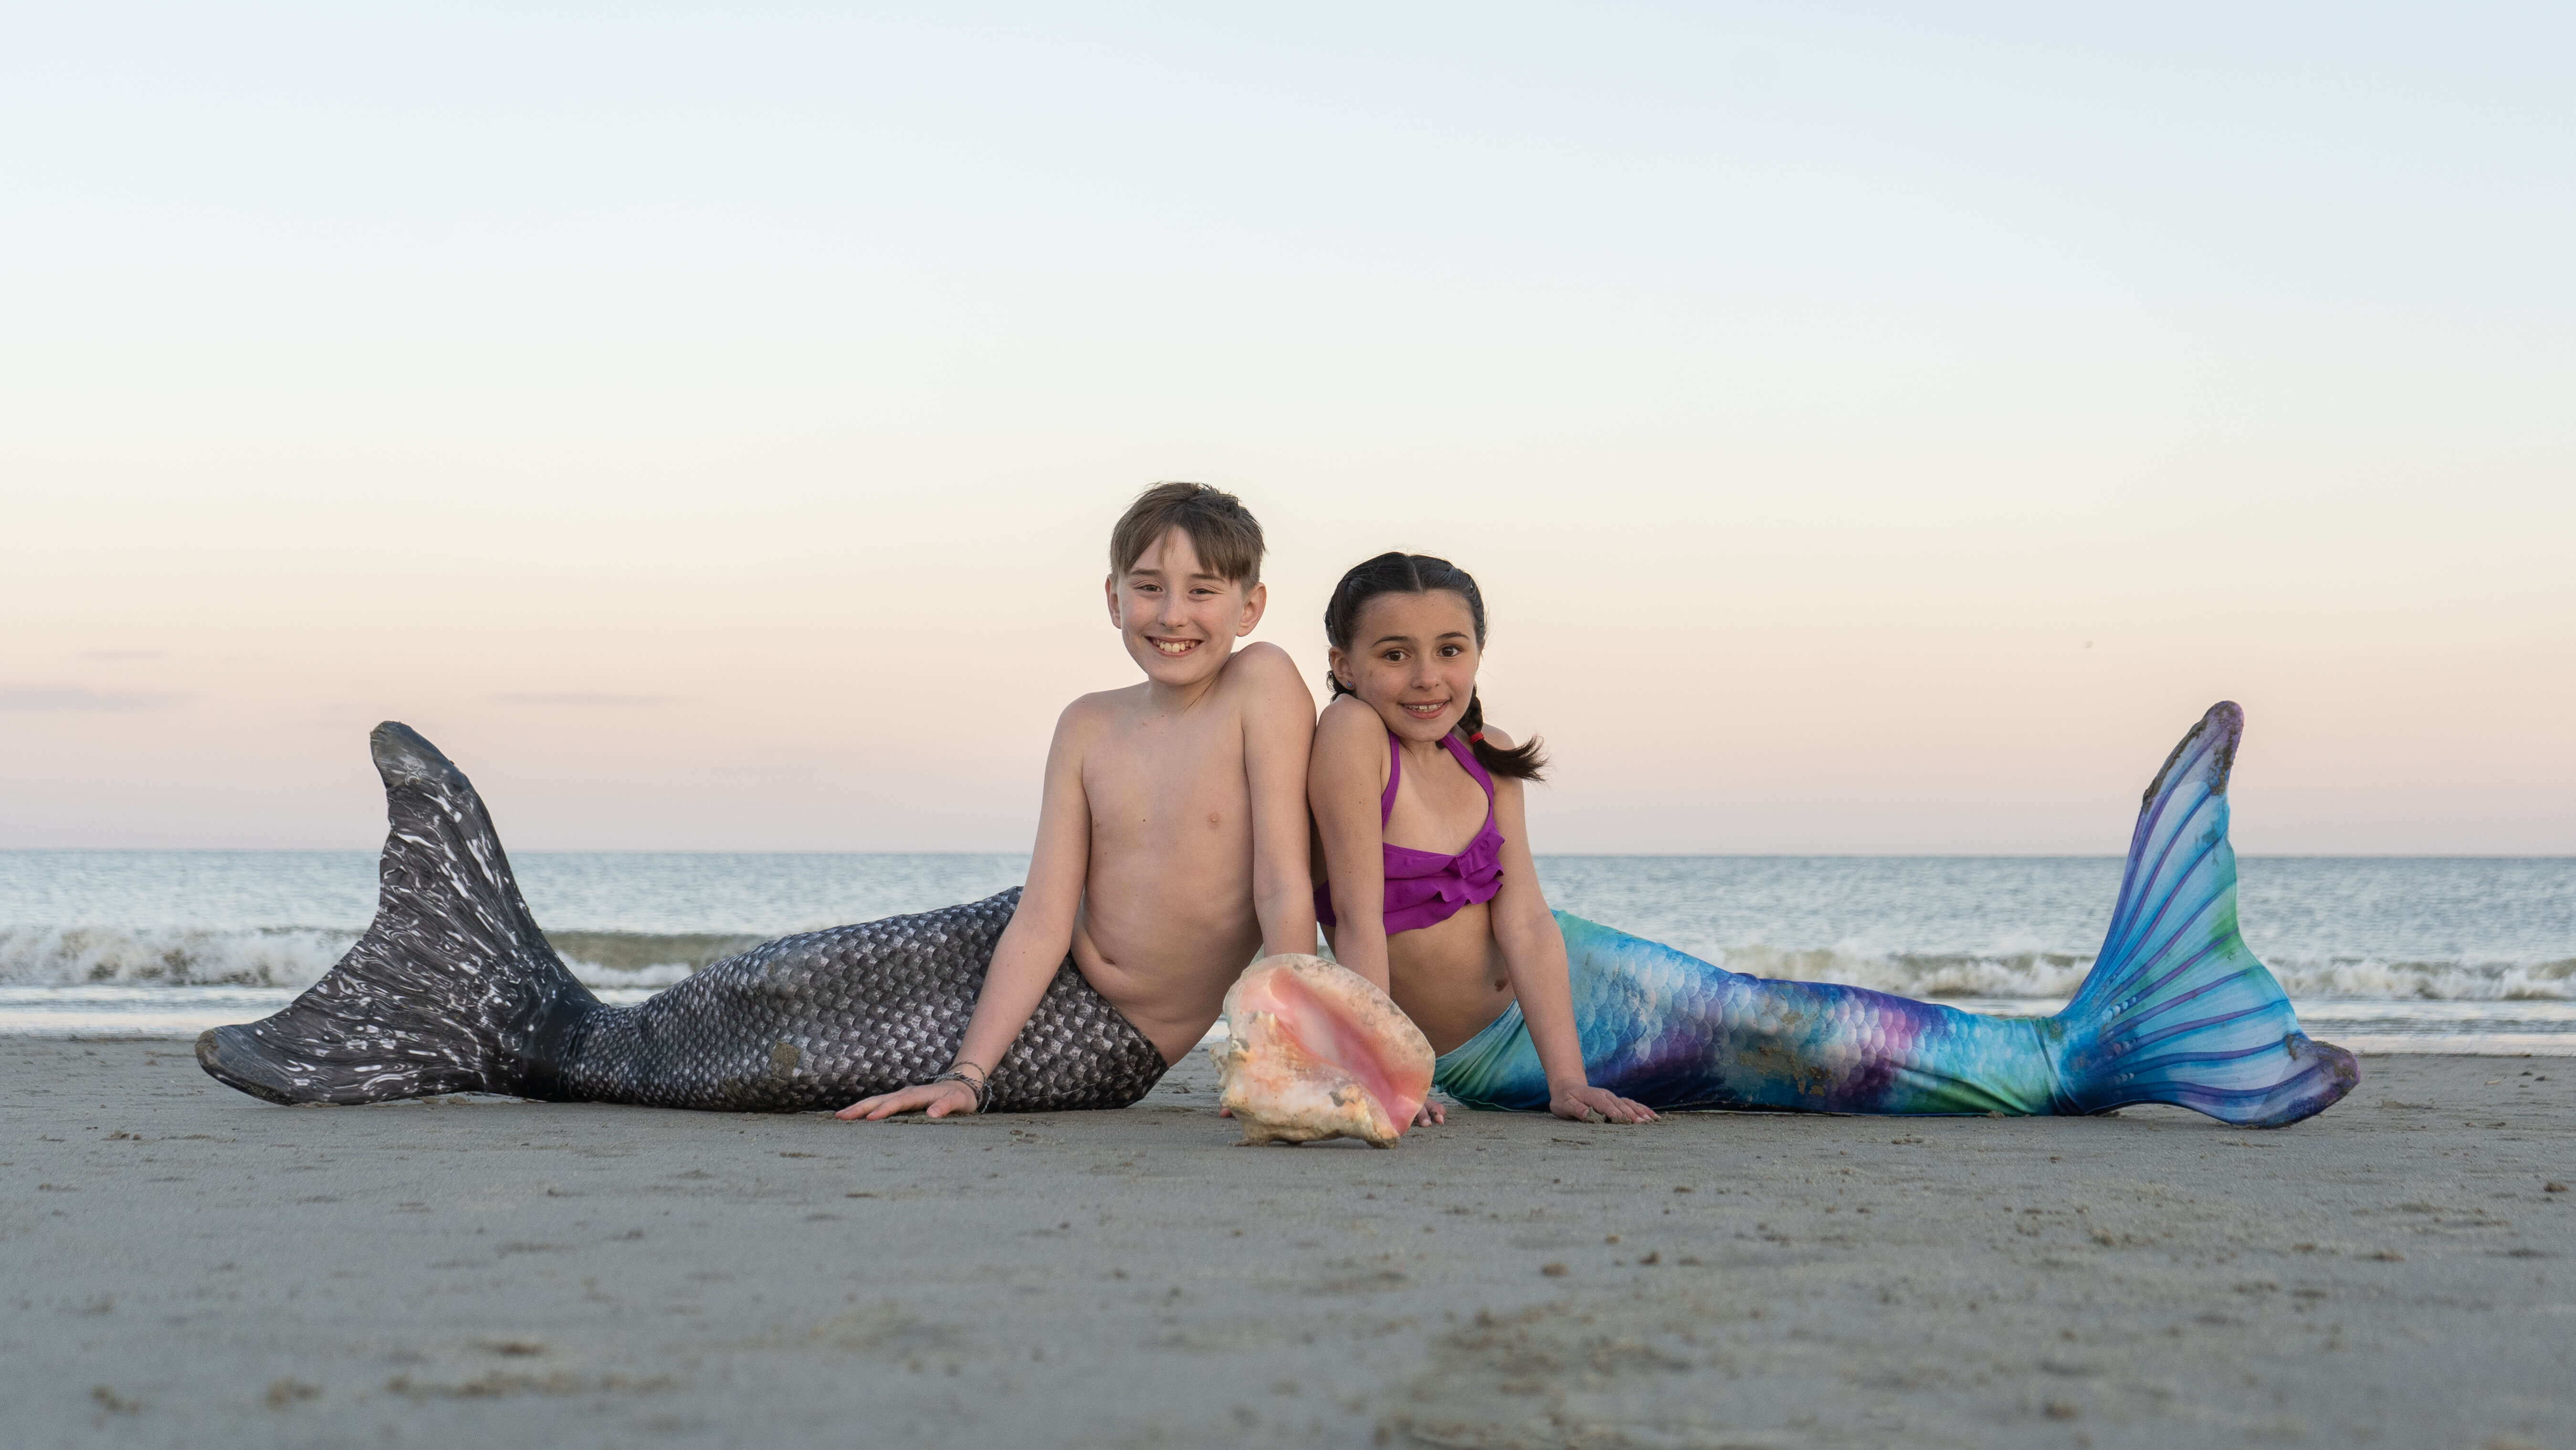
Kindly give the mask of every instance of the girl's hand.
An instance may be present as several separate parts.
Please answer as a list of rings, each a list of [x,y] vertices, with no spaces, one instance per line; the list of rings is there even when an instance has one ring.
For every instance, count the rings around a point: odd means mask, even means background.
[[[1657,1115],[1643,1105],[1621,1097],[1605,1089],[1591,1086],[1579,1086],[1559,1090],[1552,1095],[1550,1111],[1558,1117],[1583,1122],[1596,1113],[1610,1123],[1635,1123],[1657,1121]]]
[[[1445,1110],[1440,1104],[1426,1099],[1418,1109],[1412,1121],[1411,1127],[1420,1127],[1445,1124]]]
[[[963,1082],[947,1081],[908,1086],[891,1093],[868,1097],[836,1113],[840,1120],[879,1120],[904,1112],[925,1111],[927,1117],[934,1119],[954,1114],[975,1114],[977,1094]]]

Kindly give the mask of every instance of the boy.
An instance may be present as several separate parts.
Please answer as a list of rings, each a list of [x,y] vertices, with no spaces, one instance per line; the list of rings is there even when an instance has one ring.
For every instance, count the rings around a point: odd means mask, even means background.
[[[526,909],[482,801],[456,766],[407,726],[379,725],[371,743],[392,818],[375,923],[322,981],[270,1018],[204,1033],[197,1056],[215,1078],[268,1101],[355,1103],[456,1092],[742,1111],[845,1109],[843,1116],[1113,1107],[1138,1100],[1216,1019],[1225,990],[1255,954],[1313,950],[1305,780],[1314,706],[1285,654],[1269,644],[1232,651],[1263,615],[1260,527],[1232,496],[1195,484],[1162,484],[1141,495],[1113,532],[1107,603],[1145,684],[1079,699],[1061,716],[1046,774],[1040,826],[1027,887],[980,902],[783,938],[711,966],[634,1007],[606,1007],[569,974]]]
[[[919,1108],[932,1117],[977,1109],[984,1086],[1069,955],[1083,978],[1172,1064],[1216,1021],[1226,989],[1255,956],[1315,950],[1305,779],[1314,715],[1312,698],[1285,652],[1264,642],[1235,653],[1232,642],[1256,628],[1266,606],[1260,527],[1233,496],[1199,484],[1161,483],[1140,496],[1112,532],[1107,611],[1146,682],[1077,699],[1059,717],[1045,772],[1040,820],[1026,887],[994,953],[959,1053],[942,1079],[861,1100],[838,1116],[877,1119]]]

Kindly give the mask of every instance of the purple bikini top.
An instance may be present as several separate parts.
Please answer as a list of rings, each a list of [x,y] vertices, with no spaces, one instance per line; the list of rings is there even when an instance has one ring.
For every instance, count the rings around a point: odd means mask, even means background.
[[[1504,843],[1494,819],[1492,779],[1466,743],[1453,733],[1443,737],[1441,742],[1483,789],[1489,800],[1484,826],[1459,853],[1449,855],[1388,844],[1382,845],[1384,886],[1382,920],[1386,935],[1427,927],[1448,919],[1465,906],[1490,901],[1500,890],[1500,852]],[[1389,818],[1401,776],[1401,759],[1396,736],[1389,732],[1390,771],[1381,803],[1381,825]],[[1325,927],[1336,925],[1328,884],[1315,888],[1317,918]]]

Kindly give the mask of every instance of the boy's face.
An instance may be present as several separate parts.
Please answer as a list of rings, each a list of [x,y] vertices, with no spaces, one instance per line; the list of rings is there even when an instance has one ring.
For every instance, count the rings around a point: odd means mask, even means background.
[[[1126,571],[1107,579],[1107,600],[1112,622],[1120,628],[1127,651],[1154,683],[1185,688],[1211,679],[1227,660],[1233,641],[1249,633],[1258,623],[1266,603],[1266,587],[1228,580],[1205,570],[1186,531],[1176,527],[1147,548]]]

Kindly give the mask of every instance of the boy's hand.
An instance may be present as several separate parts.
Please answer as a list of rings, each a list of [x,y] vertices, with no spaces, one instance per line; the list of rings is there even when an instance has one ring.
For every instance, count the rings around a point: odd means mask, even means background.
[[[904,1112],[925,1111],[927,1117],[934,1119],[953,1114],[973,1114],[977,1111],[975,1091],[962,1082],[948,1081],[909,1086],[890,1093],[869,1097],[839,1111],[835,1116],[842,1120],[879,1120]]]
[[[1603,1088],[1583,1086],[1560,1089],[1551,1096],[1550,1111],[1558,1117],[1586,1122],[1595,1112],[1608,1122],[1631,1123],[1657,1121],[1657,1115],[1643,1105],[1621,1097]]]

